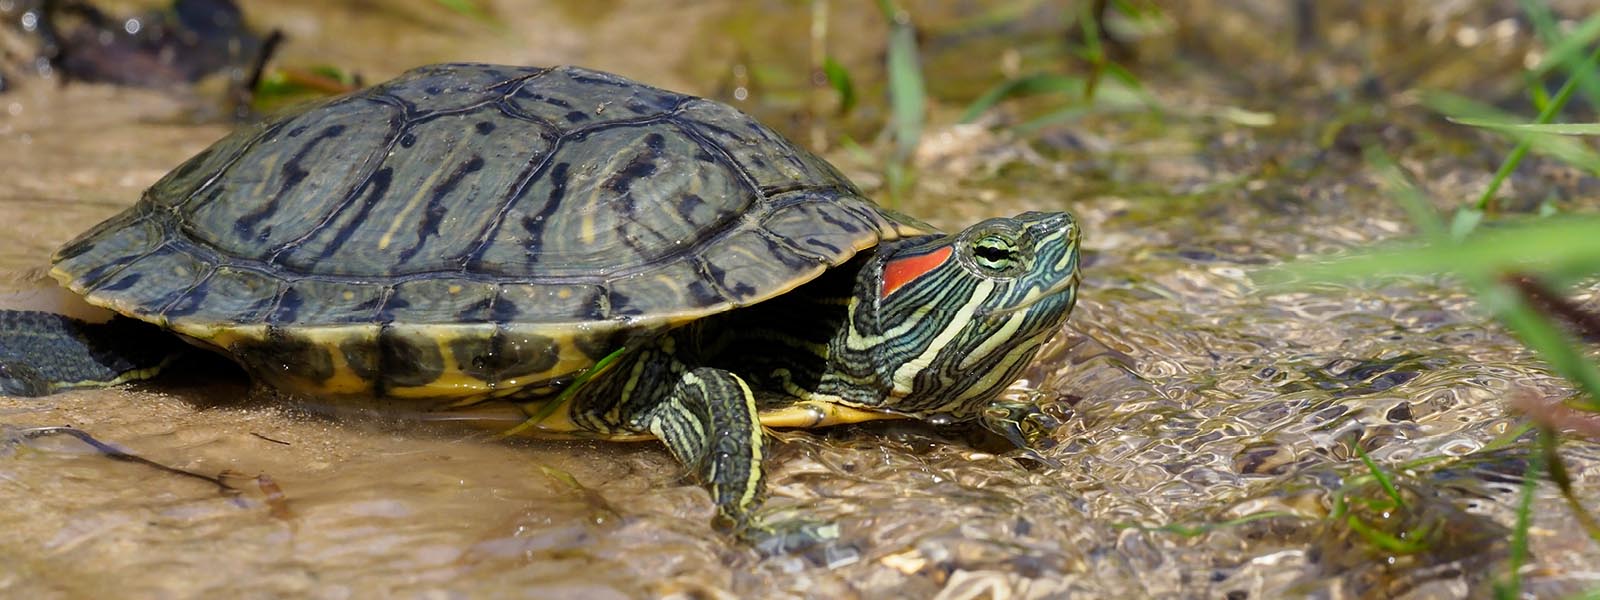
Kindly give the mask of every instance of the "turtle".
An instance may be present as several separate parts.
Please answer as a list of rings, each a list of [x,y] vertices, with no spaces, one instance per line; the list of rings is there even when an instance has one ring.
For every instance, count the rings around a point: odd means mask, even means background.
[[[1026,212],[947,233],[874,203],[834,167],[732,106],[584,68],[443,64],[416,68],[390,81],[238,129],[159,179],[134,205],[59,248],[49,273],[67,291],[136,325],[114,329],[38,311],[0,313],[5,346],[23,338],[49,365],[22,365],[26,357],[0,355],[0,389],[39,394],[151,376],[162,366],[155,358],[115,359],[128,344],[95,338],[176,334],[182,340],[229,356],[259,382],[293,396],[439,408],[515,406],[529,435],[617,440],[656,439],[709,489],[721,527],[766,548],[796,548],[839,533],[827,523],[762,517],[769,428],[822,426],[891,417],[981,424],[1021,445],[1037,442],[1055,425],[1033,402],[1003,400],[1001,393],[1070,315],[1079,284],[1079,224],[1069,212]]]

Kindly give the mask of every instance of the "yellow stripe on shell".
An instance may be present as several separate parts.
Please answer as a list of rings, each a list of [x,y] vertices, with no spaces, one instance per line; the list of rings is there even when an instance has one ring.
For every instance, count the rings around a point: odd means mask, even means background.
[[[406,217],[421,204],[424,198],[433,187],[435,182],[445,169],[437,168],[430,172],[421,184],[417,186],[416,190],[412,197],[407,203],[393,218],[389,228],[379,240],[378,250],[386,250],[391,244],[394,236],[407,221]],[[452,147],[450,153],[435,164],[440,166],[453,164],[455,158],[461,149],[468,145],[458,144]],[[472,132],[468,127],[467,136]]]
[[[281,159],[284,153],[282,152],[274,152],[263,159],[259,168],[261,173],[270,174],[277,174],[277,164]],[[266,189],[267,184],[273,179],[269,176],[263,176],[252,188],[249,197],[254,198],[264,198],[267,196]]]

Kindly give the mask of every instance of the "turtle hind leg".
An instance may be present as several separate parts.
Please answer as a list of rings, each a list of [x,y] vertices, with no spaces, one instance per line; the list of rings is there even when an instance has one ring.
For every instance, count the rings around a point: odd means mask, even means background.
[[[27,397],[36,397],[48,395],[52,391],[48,380],[30,366],[25,364],[8,362],[0,362],[0,396]]]
[[[763,522],[754,515],[766,495],[764,461],[769,446],[761,428],[756,400],[748,385],[733,373],[719,369],[704,367],[685,372],[666,399],[649,414],[646,422],[652,433],[662,440],[673,455],[709,487],[721,519],[738,535],[766,554],[778,554],[803,549],[837,537],[836,527],[804,521]]]
[[[0,310],[0,394],[16,396],[42,396],[77,388],[104,387],[152,377],[182,350],[183,345],[173,336],[152,325],[119,316],[103,323],[94,323],[55,313],[26,310]]]

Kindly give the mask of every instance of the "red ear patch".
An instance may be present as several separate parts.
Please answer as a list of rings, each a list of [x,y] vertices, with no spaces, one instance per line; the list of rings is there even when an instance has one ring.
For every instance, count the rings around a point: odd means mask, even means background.
[[[934,270],[946,262],[950,257],[953,251],[952,247],[947,245],[929,253],[890,260],[885,265],[879,299],[886,298],[901,287]]]

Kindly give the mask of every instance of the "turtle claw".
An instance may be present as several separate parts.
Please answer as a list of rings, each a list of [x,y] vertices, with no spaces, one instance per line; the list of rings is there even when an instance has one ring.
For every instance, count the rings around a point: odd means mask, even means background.
[[[1061,462],[1055,459],[1040,453],[1036,450],[1032,448],[1024,448],[1019,457],[1034,461],[1042,465],[1047,468],[1059,468],[1063,466]]]
[[[806,557],[813,565],[829,568],[838,568],[861,561],[862,553],[855,545],[833,540],[823,543],[814,545],[804,553]]]
[[[797,519],[774,524],[757,524],[746,527],[738,533],[763,555],[769,557],[786,555],[802,552],[814,562],[824,565],[829,565],[852,562],[860,554],[854,548],[837,543],[840,537],[840,531],[837,524]]]
[[[979,420],[984,428],[1006,439],[1023,451],[1021,456],[1052,467],[1060,466],[1059,462],[1040,453],[1039,450],[1048,450],[1056,445],[1050,434],[1062,424],[1058,419],[1041,411],[1036,404],[1004,401],[996,401],[985,410]]]

